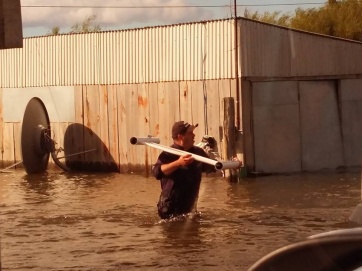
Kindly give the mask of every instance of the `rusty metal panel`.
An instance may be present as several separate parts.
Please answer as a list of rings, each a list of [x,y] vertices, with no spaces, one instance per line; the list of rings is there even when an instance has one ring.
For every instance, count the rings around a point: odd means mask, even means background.
[[[337,38],[301,31],[289,29],[252,20],[242,19],[240,22],[240,42],[242,46],[242,75],[246,77],[286,77],[309,76],[325,76],[338,75],[361,74],[362,70],[360,63],[360,59],[362,59],[362,43],[354,41]]]

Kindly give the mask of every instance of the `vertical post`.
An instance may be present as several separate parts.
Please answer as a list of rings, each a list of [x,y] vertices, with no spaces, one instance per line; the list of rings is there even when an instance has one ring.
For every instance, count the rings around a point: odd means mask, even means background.
[[[224,114],[223,129],[224,133],[223,138],[223,148],[224,160],[230,160],[236,156],[235,137],[235,130],[236,132],[235,123],[235,103],[233,97],[227,97],[223,99],[224,103]],[[225,173],[225,177],[229,177],[230,181],[237,181],[238,177],[237,170],[227,170]]]
[[[22,19],[21,18],[21,9],[20,0],[0,0],[0,49],[17,48],[22,48],[23,46]]]
[[[239,72],[239,56],[238,52],[239,48],[238,49],[239,44],[238,39],[238,29],[237,8],[237,4],[236,0],[234,0],[234,37],[235,57],[234,62],[235,74],[236,86],[235,84],[236,90],[236,113],[237,111],[236,118],[236,125],[238,130],[240,130],[241,125],[240,116],[240,99]]]

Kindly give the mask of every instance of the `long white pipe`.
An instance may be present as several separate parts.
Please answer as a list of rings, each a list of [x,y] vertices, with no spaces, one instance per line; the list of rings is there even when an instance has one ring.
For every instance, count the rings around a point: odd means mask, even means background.
[[[147,137],[148,138],[132,137],[130,140],[131,144],[136,145],[146,145],[166,152],[181,156],[184,155],[190,154],[195,160],[208,164],[215,166],[216,170],[227,169],[236,169],[240,167],[240,163],[237,161],[218,161],[205,157],[185,151],[166,146],[158,144],[161,141],[157,138]]]

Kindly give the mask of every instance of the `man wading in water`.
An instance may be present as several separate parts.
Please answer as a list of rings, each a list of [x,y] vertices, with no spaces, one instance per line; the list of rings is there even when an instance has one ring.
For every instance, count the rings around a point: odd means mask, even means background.
[[[197,161],[190,154],[179,156],[165,152],[161,152],[156,163],[152,168],[152,172],[156,179],[161,180],[161,194],[157,205],[159,216],[163,219],[171,218],[180,215],[190,213],[196,205],[203,171],[209,173],[216,171],[214,166]],[[195,135],[193,131],[199,124],[193,125],[183,121],[177,121],[172,128],[172,137],[174,141],[171,147],[205,157],[208,157],[204,150],[194,145],[194,141]]]

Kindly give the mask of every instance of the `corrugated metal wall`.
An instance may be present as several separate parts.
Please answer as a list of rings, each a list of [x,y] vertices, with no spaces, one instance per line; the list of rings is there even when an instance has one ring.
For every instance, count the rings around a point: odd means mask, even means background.
[[[234,20],[222,20],[128,30],[85,34],[75,34],[29,38],[24,40],[24,49],[0,50],[0,87],[65,86],[102,84],[102,85],[182,81],[220,79],[230,79],[235,77]],[[246,19],[239,19],[241,52],[240,57],[240,75],[246,77],[285,77],[347,75],[362,74],[360,62],[362,58],[362,43],[318,35],[284,28]]]
[[[198,23],[120,31],[85,34],[75,34],[29,38],[24,40],[24,49],[0,50],[0,87],[62,86],[79,85],[145,83],[153,82],[234,78],[234,24],[232,20],[221,20]]]
[[[242,19],[241,24],[242,62],[242,76],[249,77],[283,77],[349,75],[362,74],[362,67],[361,63],[362,55],[362,43],[293,30],[267,24],[261,23],[257,21]]]

